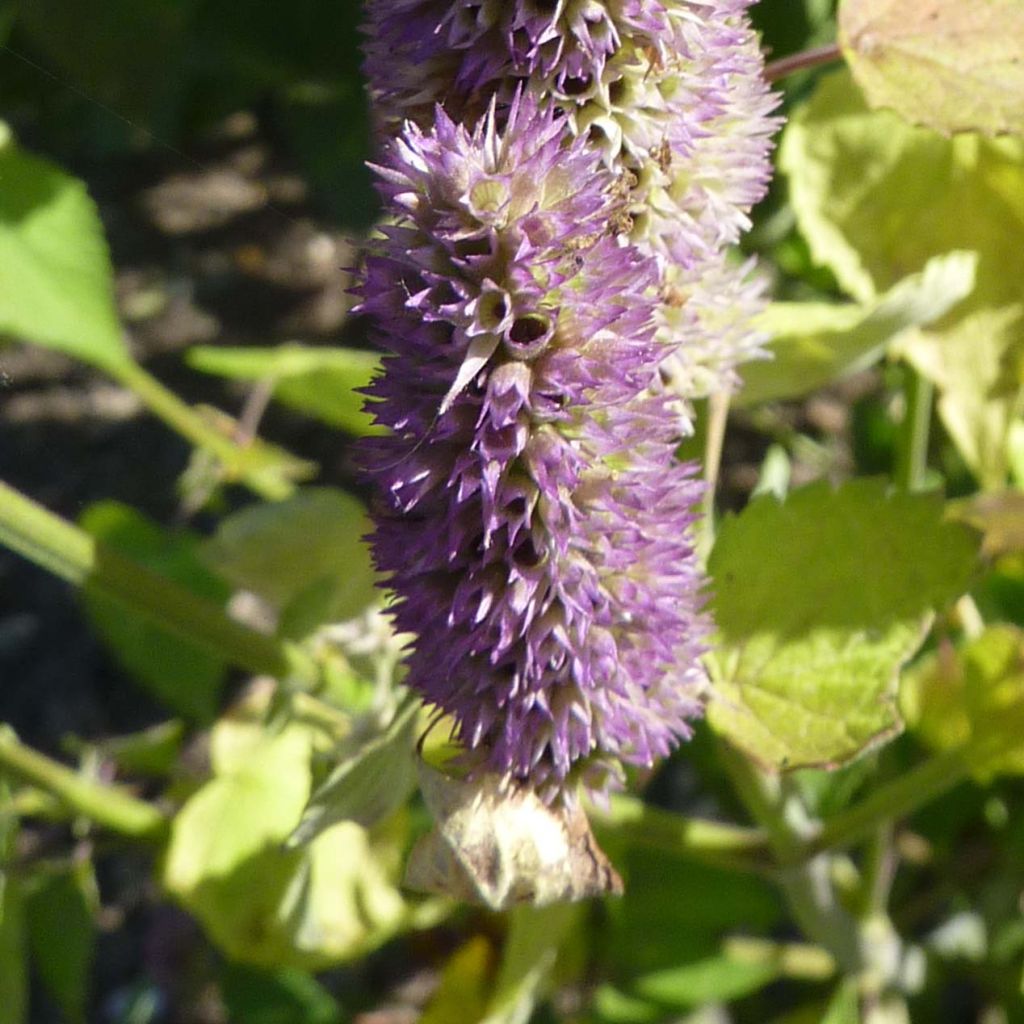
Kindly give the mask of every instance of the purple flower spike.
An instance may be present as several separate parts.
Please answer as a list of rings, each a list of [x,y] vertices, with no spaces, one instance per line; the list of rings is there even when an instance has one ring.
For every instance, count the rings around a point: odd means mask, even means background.
[[[376,487],[374,552],[395,596],[391,610],[398,629],[418,636],[407,660],[408,685],[455,718],[460,738],[479,767],[528,782],[551,800],[567,793],[576,776],[598,785],[619,760],[648,766],[671,751],[700,711],[705,678],[699,661],[707,626],[701,610],[703,582],[690,535],[702,486],[675,457],[678,428],[667,397],[650,388],[666,352],[654,322],[660,279],[659,261],[620,238],[623,199],[599,153],[580,139],[566,143],[564,115],[525,96],[514,101],[500,129],[492,112],[469,130],[438,109],[430,131],[409,123],[379,170],[385,199],[399,215],[368,258],[361,286],[362,306],[386,355],[382,374],[370,388],[369,410],[393,433],[363,441],[362,460]]]
[[[750,316],[762,306],[757,285],[749,283],[749,269],[728,265],[723,251],[749,227],[749,210],[763,195],[769,178],[771,137],[780,123],[771,115],[777,101],[764,81],[762,53],[746,14],[752,0],[367,0],[366,71],[379,122],[387,135],[409,120],[428,128],[439,103],[454,120],[474,121],[496,100],[499,117],[521,90],[531,95],[542,108],[554,107],[565,113],[564,134],[585,139],[617,177],[617,186],[628,199],[619,215],[630,242],[659,257],[663,302],[658,314],[659,337],[668,345],[664,377],[684,401],[735,385],[735,366],[762,353],[764,338],[750,327]]]

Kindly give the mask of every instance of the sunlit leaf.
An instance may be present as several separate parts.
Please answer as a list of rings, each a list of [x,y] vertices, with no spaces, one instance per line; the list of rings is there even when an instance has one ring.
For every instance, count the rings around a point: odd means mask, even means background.
[[[865,303],[938,255],[956,249],[976,251],[979,260],[974,291],[954,311],[906,349],[908,357],[940,387],[939,409],[946,425],[972,470],[989,488],[1001,485],[1009,469],[1009,439],[1013,413],[1020,399],[1020,366],[1024,356],[1024,312],[1019,283],[1024,276],[1024,139],[963,135],[948,139],[928,129],[912,127],[890,111],[870,111],[848,73],[824,76],[810,102],[794,114],[784,136],[779,160],[789,179],[791,199],[801,229],[818,261],[827,265],[850,294]]]
[[[944,315],[973,289],[976,258],[973,253],[952,253],[930,260],[923,271],[901,281],[880,298],[860,306],[813,303],[773,303],[759,319],[759,326],[773,337],[769,347],[772,359],[748,362],[740,370],[744,386],[735,399],[743,407],[765,401],[793,398],[812,392],[846,374],[865,368],[882,356],[892,338],[909,327],[928,324]]]
[[[53,348],[103,368],[115,367],[131,361],[123,341],[113,294],[113,276],[105,236],[94,205],[82,183],[46,161],[26,153],[13,142],[8,128],[0,121],[0,281],[0,332]]]
[[[341,821],[350,820],[367,827],[386,817],[404,803],[416,786],[416,770],[413,750],[416,719],[420,704],[417,699],[408,699],[385,730],[376,736],[364,737],[357,749],[343,759],[313,794],[298,826],[288,842],[293,845],[301,845],[309,842],[326,829]]]
[[[92,622],[126,669],[168,707],[189,718],[208,721],[216,711],[220,687],[226,672],[226,663],[204,649],[157,625],[147,618],[91,588],[87,581],[82,596]],[[205,598],[224,604],[230,595],[230,588],[203,564],[197,554],[197,541],[185,534],[169,534],[134,509],[111,500],[90,506],[80,521],[86,531],[114,549]]]
[[[271,735],[257,722],[228,717],[217,724],[210,743],[215,776],[189,799],[174,820],[164,868],[164,884],[200,920],[213,941],[232,959],[261,967],[315,969],[367,953],[404,925],[407,911],[390,878],[397,869],[397,850],[385,842],[374,844],[365,829],[349,821],[333,826],[302,849],[285,849],[285,842],[297,824],[310,792],[312,735],[307,728],[294,723]]]
[[[840,43],[849,66],[872,106],[892,108],[909,121],[945,132],[976,130],[991,133],[1013,132],[1024,134],[1024,5],[1014,0],[842,0],[839,11]]]
[[[274,398],[291,407],[354,434],[364,434],[373,431],[370,416],[363,411],[364,397],[356,390],[367,386],[379,367],[379,356],[363,350],[285,344],[274,348],[195,347],[189,350],[187,360],[191,366],[204,372],[239,380],[272,381]]]
[[[999,488],[1005,483],[1009,467],[1009,439],[1012,426],[1019,419],[1024,381],[1020,366],[1024,365],[1024,305],[999,309],[979,310],[941,332],[911,330],[897,341],[893,350],[903,356],[924,376],[936,384],[939,390],[938,410],[953,441],[984,487]]]
[[[509,927],[496,980],[480,1024],[528,1024],[538,1001],[543,996],[561,947],[572,929],[582,922],[580,907],[569,904],[558,904],[544,908],[518,907],[509,914]]]
[[[1024,632],[1010,625],[995,625],[957,651],[948,643],[926,658],[907,675],[901,687],[900,701],[908,726],[934,749],[944,750],[962,748],[967,751],[979,778],[987,779],[996,774],[1024,774]]]
[[[882,482],[860,479],[835,491],[822,483],[791,493],[783,504],[770,495],[753,501],[742,514],[724,522],[708,566],[713,580],[713,611],[719,633],[711,664],[717,683],[709,713],[714,728],[763,764],[783,768],[838,765],[851,759],[897,733],[901,726],[896,703],[898,670],[921,644],[933,610],[952,601],[966,589],[975,560],[975,540],[966,528],[942,521],[942,502],[936,495],[890,495]]]
[[[760,989],[781,975],[778,966],[771,963],[746,962],[721,955],[657,972],[637,979],[631,987],[633,992],[642,999],[675,1008],[691,1008],[709,1001],[727,1001],[745,996]]]
[[[438,987],[418,1024],[478,1024],[486,1010],[495,964],[495,954],[492,946],[484,936],[476,936],[468,941],[453,954],[445,965]]]
[[[344,620],[359,614],[375,597],[374,574],[364,536],[370,527],[361,503],[343,491],[329,488],[308,488],[281,502],[252,506],[222,520],[216,534],[202,547],[205,561],[236,586],[254,592],[279,610],[311,585],[327,580],[334,593],[322,613],[334,620]]]
[[[846,980],[840,984],[827,1008],[825,1015],[821,1020],[820,1024],[860,1024],[861,1020],[856,982],[852,980]]]
[[[951,516],[974,527],[983,534],[982,553],[990,558],[1006,554],[1024,552],[1024,492],[1017,490],[1007,490],[995,493],[981,494],[949,503]]]

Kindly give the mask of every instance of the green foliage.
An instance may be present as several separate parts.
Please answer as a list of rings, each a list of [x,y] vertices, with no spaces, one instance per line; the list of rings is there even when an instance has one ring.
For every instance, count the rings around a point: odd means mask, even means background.
[[[783,504],[768,495],[753,501],[741,515],[724,522],[709,563],[714,589],[713,609],[719,634],[713,662],[717,685],[709,716],[715,729],[762,764],[790,768],[843,763],[900,731],[896,694],[899,669],[920,646],[933,609],[945,606],[966,590],[975,562],[975,543],[964,528],[942,522],[942,504],[935,496],[888,495],[885,483],[860,479],[835,491],[821,483],[791,494]]]
[[[942,317],[973,289],[976,258],[973,253],[954,253],[930,260],[922,272],[903,280],[879,298],[860,305],[798,302],[772,304],[759,319],[759,326],[771,335],[770,360],[750,362],[741,369],[743,387],[736,399],[743,407],[765,401],[796,398],[814,391],[846,375],[868,367],[884,354],[890,341],[907,328],[926,325]]]
[[[356,616],[375,598],[374,573],[363,538],[370,528],[360,502],[344,492],[329,488],[308,488],[286,501],[249,507],[222,520],[215,535],[202,545],[202,559],[233,586],[254,592],[280,612],[314,588],[325,584],[328,590],[319,605],[323,621],[340,621]]]
[[[940,750],[963,749],[981,780],[989,780],[996,774],[1024,774],[1024,633],[1008,624],[991,627],[956,651],[947,644],[925,659],[904,677],[900,696],[902,708],[909,727],[931,746]]]
[[[897,283],[906,273],[922,269],[930,258],[956,248],[978,253],[976,285],[969,298],[932,330],[907,342],[907,357],[940,388],[942,418],[969,466],[986,486],[1000,486],[1008,471],[1007,445],[1012,422],[1019,413],[1021,382],[1018,368],[1024,353],[1024,312],[1018,283],[1024,275],[1024,138],[987,139],[967,134],[948,139],[926,129],[911,127],[889,112],[868,110],[847,73],[825,77],[810,103],[795,115],[784,136],[779,160],[788,177],[794,211],[816,259],[826,264],[849,293],[864,303]]]
[[[226,1008],[232,1020],[252,1024],[341,1024],[341,1011],[331,994],[306,973],[295,969],[265,971],[230,963],[225,966],[220,979]]]
[[[0,333],[21,337],[66,353],[108,370],[128,362],[113,296],[113,277],[104,233],[94,205],[83,184],[46,161],[25,152],[15,144],[6,125],[0,122],[0,253]]]
[[[1017,0],[977,0],[966,5],[958,0],[903,0],[898,5],[885,0],[842,0],[839,19],[840,39],[845,57],[872,107],[891,107],[907,120],[948,133],[967,130],[1024,134],[1024,9]]]
[[[94,908],[98,900],[91,863],[85,861],[69,870],[39,879],[30,892],[25,908],[28,934],[34,967],[40,979],[69,1022],[76,1024],[87,1021],[90,978],[96,947]]]
[[[260,967],[317,969],[367,953],[401,927],[407,910],[392,881],[395,849],[387,837],[373,838],[360,826],[349,821],[334,825],[302,849],[285,849],[285,841],[294,830],[310,795],[313,730],[293,722],[274,735],[239,713],[218,723],[211,736],[211,757],[214,776],[188,800],[174,820],[163,873],[164,886],[199,919],[219,946],[234,960]]]
[[[413,757],[414,737],[419,706],[416,700],[407,698],[388,726],[377,735],[360,736],[355,750],[349,757],[338,757],[336,767],[314,792],[290,841],[294,846],[308,843],[334,824],[348,820],[369,828],[404,804],[416,786],[416,771]]]
[[[22,1024],[26,1019],[28,998],[27,946],[25,932],[24,899],[20,883],[10,877],[6,872],[0,871],[0,1024]]]
[[[210,722],[217,708],[220,688],[226,669],[226,661],[166,629],[88,583],[83,590],[84,604],[95,626],[127,670],[173,711],[203,722]],[[95,538],[186,588],[189,592],[223,605],[231,589],[199,559],[196,538],[185,535],[172,536],[129,507],[111,501],[95,504],[82,516],[82,526]]]
[[[355,434],[365,434],[373,431],[369,415],[363,411],[363,397],[357,390],[369,384],[379,367],[379,356],[368,351],[334,348],[314,348],[293,344],[286,344],[270,349],[207,347],[198,346],[188,351],[187,362],[200,371],[239,380],[272,381],[274,398],[327,424]]]

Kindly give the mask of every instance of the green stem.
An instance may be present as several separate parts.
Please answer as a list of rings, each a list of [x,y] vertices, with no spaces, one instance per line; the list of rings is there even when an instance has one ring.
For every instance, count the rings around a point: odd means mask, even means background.
[[[309,467],[300,460],[258,441],[241,445],[214,427],[199,413],[137,363],[125,362],[111,367],[108,372],[120,383],[134,392],[154,414],[193,445],[214,455],[221,464],[228,479],[242,481],[258,495],[268,500],[282,500],[295,491],[291,476],[302,477],[308,474]]]
[[[970,752],[962,748],[937,755],[876,790],[859,804],[827,820],[816,835],[811,836],[794,854],[797,860],[829,849],[848,846],[871,837],[879,825],[904,816],[951,790],[969,776],[973,762]]]
[[[767,838],[764,831],[687,817],[646,805],[635,797],[616,795],[611,797],[608,808],[593,805],[587,812],[596,831],[607,834],[620,834],[632,842],[727,869],[745,871],[765,871],[769,869]]]
[[[82,815],[102,826],[129,838],[138,839],[160,839],[165,832],[168,822],[162,813],[144,801],[131,796],[120,789],[85,778],[67,767],[21,744],[12,730],[0,727],[0,770],[22,781],[50,793],[72,812]]]
[[[906,410],[899,436],[896,466],[896,481],[902,489],[911,492],[921,490],[925,483],[930,429],[934,391],[934,385],[908,365],[906,369]]]
[[[230,619],[218,604],[202,598],[126,557],[67,522],[0,481],[0,542],[61,578],[104,594],[161,626],[251,672],[296,681],[304,687],[313,687],[319,677],[315,662],[299,647],[252,630]]]
[[[803,804],[785,781],[762,772],[745,756],[723,744],[722,756],[737,791],[754,818],[764,826],[770,845],[780,866],[778,880],[796,922],[807,937],[827,949],[844,974],[858,975],[865,964],[857,922],[839,902],[830,876],[830,864],[826,854],[801,856],[814,825],[808,818]]]

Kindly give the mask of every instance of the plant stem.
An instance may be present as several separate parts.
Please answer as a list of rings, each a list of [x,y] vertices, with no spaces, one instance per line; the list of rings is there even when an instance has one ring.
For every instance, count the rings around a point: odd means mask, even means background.
[[[65,766],[23,745],[9,728],[0,728],[0,770],[51,794],[74,813],[83,815],[98,824],[124,836],[135,839],[160,839],[169,823],[162,813],[146,802],[131,796],[118,788],[102,784],[84,777]]]
[[[808,49],[768,63],[765,69],[765,77],[770,82],[775,82],[796,72],[813,68],[841,59],[842,53],[838,44],[834,43]]]
[[[908,365],[906,369],[906,411],[900,430],[896,466],[896,481],[903,490],[911,492],[920,490],[924,486],[927,470],[927,459],[934,389],[933,384]]]
[[[797,860],[833,848],[847,846],[870,837],[881,824],[904,816],[949,791],[969,776],[973,759],[963,747],[937,755],[875,791],[859,804],[825,821],[817,834],[808,838],[801,848],[794,851]]]
[[[764,831],[688,817],[646,805],[637,798],[621,795],[613,795],[606,810],[596,805],[589,808],[589,816],[597,831],[626,836],[629,841],[731,870],[764,872],[769,869],[767,837]]]
[[[75,585],[86,586],[115,600],[157,624],[251,672],[296,681],[305,688],[314,686],[319,676],[314,660],[298,646],[257,632],[231,620],[219,605],[199,596],[126,557],[0,481],[0,542],[47,570]]]
[[[240,444],[207,422],[205,418],[135,362],[126,361],[112,366],[109,371],[119,383],[133,391],[153,413],[193,445],[214,455],[223,467],[228,479],[242,481],[258,495],[268,500],[281,500],[288,497],[295,488],[291,478],[309,475],[309,466],[287,453],[252,439],[245,445]]]
[[[838,901],[831,879],[829,859],[826,854],[803,855],[806,848],[806,838],[814,828],[801,801],[784,780],[761,772],[746,756],[723,744],[721,748],[723,759],[738,793],[754,817],[766,830],[769,843],[780,865],[778,880],[797,924],[808,938],[826,948],[844,974],[858,975],[864,967],[858,924]]]

